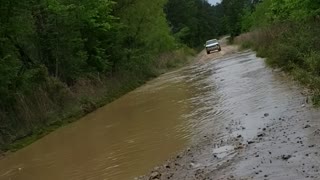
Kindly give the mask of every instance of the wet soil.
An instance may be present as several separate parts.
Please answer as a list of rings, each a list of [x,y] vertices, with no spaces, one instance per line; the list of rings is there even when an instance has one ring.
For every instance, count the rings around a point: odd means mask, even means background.
[[[280,180],[320,179],[320,111],[310,105],[304,89],[279,71],[268,68],[265,64],[263,59],[257,57],[253,51],[237,52],[235,47],[229,46],[223,46],[224,51],[206,56],[203,51],[199,56],[199,61],[187,70],[198,76],[192,80],[198,82],[198,87],[206,87],[193,99],[203,99],[206,110],[198,112],[205,115],[197,121],[206,121],[205,127],[201,133],[201,137],[193,142],[187,149],[171,158],[161,165],[154,168],[149,174],[135,178],[144,180],[157,179],[192,180],[196,179],[229,180],[265,179]]]

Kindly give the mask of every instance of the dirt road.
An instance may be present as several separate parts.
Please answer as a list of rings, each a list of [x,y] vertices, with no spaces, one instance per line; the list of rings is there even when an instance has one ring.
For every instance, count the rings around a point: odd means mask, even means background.
[[[189,79],[198,83],[202,87],[206,87],[198,98],[209,97],[204,99],[202,103],[206,105],[206,109],[199,110],[196,121],[206,121],[206,128],[203,129],[201,138],[194,140],[190,147],[156,168],[147,175],[136,179],[163,179],[186,180],[203,179],[221,180],[260,179],[287,180],[320,179],[320,110],[313,108],[304,94],[304,90],[280,72],[266,67],[263,59],[257,57],[253,51],[237,52],[235,46],[228,46],[224,44],[221,52],[208,55],[203,52],[199,54],[197,63],[188,68],[195,76]]]

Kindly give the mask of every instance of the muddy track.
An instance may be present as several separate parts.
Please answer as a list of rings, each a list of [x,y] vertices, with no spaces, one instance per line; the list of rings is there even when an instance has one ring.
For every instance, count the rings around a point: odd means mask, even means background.
[[[224,44],[221,52],[213,53],[207,56],[204,51],[199,54],[197,63],[186,69],[195,75],[194,80],[203,87],[208,87],[195,98],[204,98],[204,103],[208,110],[200,112],[195,118],[206,116],[198,121],[206,121],[206,127],[202,132],[202,136],[191,143],[189,148],[157,167],[146,176],[142,176],[136,179],[170,179],[179,180],[210,179],[214,180],[241,179],[261,179],[284,180],[320,179],[320,127],[319,123],[320,111],[312,107],[304,93],[304,89],[300,87],[281,73],[266,67],[263,59],[257,57],[253,51],[237,52],[236,46],[228,46]],[[215,95],[207,100],[203,97],[210,97],[215,90]]]

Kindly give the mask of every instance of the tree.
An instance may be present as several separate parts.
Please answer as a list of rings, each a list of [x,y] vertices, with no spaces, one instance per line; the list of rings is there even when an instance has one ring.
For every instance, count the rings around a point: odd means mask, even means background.
[[[211,6],[207,1],[199,0],[187,0],[183,1],[179,0],[169,0],[165,7],[165,11],[167,15],[167,18],[171,27],[172,31],[177,39],[182,43],[186,44],[191,47],[198,47],[202,45],[206,40],[214,38],[225,33],[223,24],[221,18],[219,18],[223,16],[222,6],[219,4],[215,6]]]

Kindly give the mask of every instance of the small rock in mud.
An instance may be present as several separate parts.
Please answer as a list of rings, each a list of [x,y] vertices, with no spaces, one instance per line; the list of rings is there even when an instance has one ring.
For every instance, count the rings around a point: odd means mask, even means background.
[[[314,133],[315,137],[317,135],[320,135],[320,129],[317,129]]]
[[[264,116],[264,117],[268,117],[269,115],[269,113],[265,113]]]
[[[251,144],[256,143],[253,141],[249,141],[246,143]]]
[[[261,133],[257,135],[257,137],[261,137],[265,136],[265,133]]]
[[[312,127],[310,125],[306,125],[305,127],[304,125],[304,129]]]
[[[149,180],[153,180],[160,179],[161,175],[159,172],[153,172],[150,176]]]
[[[244,145],[242,144],[240,144],[233,149],[236,150],[243,149],[244,147]]]
[[[293,156],[291,155],[282,155],[281,158],[283,160],[288,160]]]
[[[191,162],[189,166],[191,168],[197,168],[201,167],[201,164],[197,163]]]

